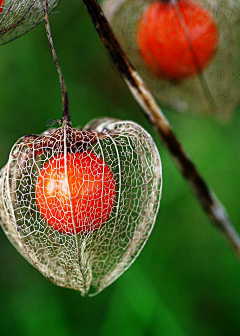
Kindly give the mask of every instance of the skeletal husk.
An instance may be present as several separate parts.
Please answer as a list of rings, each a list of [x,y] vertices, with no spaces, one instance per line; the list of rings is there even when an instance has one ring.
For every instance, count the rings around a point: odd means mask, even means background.
[[[125,52],[136,69],[140,74],[149,88],[160,103],[173,109],[181,113],[185,112],[193,114],[208,115],[215,115],[225,120],[229,119],[230,115],[236,110],[240,100],[240,41],[239,37],[240,25],[240,2],[235,0],[193,0],[198,4],[207,10],[213,18],[218,30],[219,38],[215,56],[201,72],[195,75],[180,81],[174,81],[154,76],[145,63],[139,51],[136,41],[136,35],[137,27],[140,17],[150,4],[157,0],[105,0],[103,4],[103,9],[112,26],[114,32]],[[177,6],[178,1],[174,2],[169,1],[169,6]]]
[[[83,295],[95,295],[109,285],[123,273],[134,261],[147,241],[154,225],[159,208],[162,186],[162,177],[160,156],[152,138],[142,127],[131,121],[122,121],[106,118],[91,121],[81,132],[65,124],[58,129],[47,132],[40,136],[30,136],[21,138],[12,148],[8,162],[1,172],[0,179],[0,209],[1,225],[6,235],[18,251],[47,278],[57,285],[77,290]],[[56,230],[45,221],[37,206],[35,188],[39,172],[46,162],[59,153],[79,153],[85,151],[90,152],[99,157],[106,163],[113,173],[116,185],[116,196],[114,205],[109,219],[96,230],[81,234],[65,234]]]
[[[3,10],[0,16],[0,45],[8,42],[24,34],[33,28],[37,25],[44,20],[44,17],[42,0],[5,0],[3,6]],[[60,0],[48,0],[48,12],[51,13],[53,9],[57,6]]]

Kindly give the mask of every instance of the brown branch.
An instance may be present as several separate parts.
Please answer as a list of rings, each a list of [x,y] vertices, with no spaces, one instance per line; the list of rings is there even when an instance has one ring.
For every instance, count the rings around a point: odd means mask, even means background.
[[[159,135],[172,156],[183,175],[199,200],[210,221],[221,230],[240,259],[240,239],[237,232],[232,225],[223,206],[215,196],[199,173],[191,160],[173,132],[169,123],[151,94],[147,89],[141,78],[129,61],[118,42],[101,8],[96,0],[82,0],[97,31],[103,43],[111,56],[113,61],[129,88],[135,99],[142,108],[143,111]]]
[[[65,82],[59,63],[52,38],[50,25],[48,11],[48,5],[47,0],[43,0],[44,16],[46,32],[50,48],[50,49],[52,53],[53,60],[57,69],[59,76],[62,98],[62,103],[63,111],[62,120],[69,124],[71,124],[71,122],[69,110],[69,104],[68,95]]]

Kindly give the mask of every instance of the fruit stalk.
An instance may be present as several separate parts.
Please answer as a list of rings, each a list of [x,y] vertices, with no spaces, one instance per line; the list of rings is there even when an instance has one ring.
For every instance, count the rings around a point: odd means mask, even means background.
[[[96,0],[82,0],[85,7],[102,41],[109,53],[115,65],[125,81],[134,98],[141,107],[143,111],[153,126],[165,145],[182,173],[183,176],[189,184],[201,204],[211,223],[221,230],[240,259],[240,239],[238,234],[229,219],[229,217],[224,207],[206,183],[196,168],[194,164],[180,143],[173,131],[168,121],[160,108],[156,103],[153,97],[146,87],[141,78],[128,59],[122,49],[113,32],[109,23]]]
[[[48,40],[50,49],[52,54],[53,60],[58,72],[61,90],[62,98],[62,106],[63,110],[62,121],[66,122],[67,124],[71,124],[70,114],[69,109],[69,103],[67,90],[65,82],[58,59],[55,49],[52,37],[50,25],[49,20],[48,9],[48,5],[47,0],[43,0],[42,3],[43,3],[44,15],[46,33]]]

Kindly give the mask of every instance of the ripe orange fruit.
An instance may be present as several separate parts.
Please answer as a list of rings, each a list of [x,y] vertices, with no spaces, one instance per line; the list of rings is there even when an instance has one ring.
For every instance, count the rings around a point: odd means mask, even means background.
[[[55,156],[47,162],[41,170],[37,180],[35,191],[37,204],[41,214],[49,225],[50,225],[56,230],[67,234],[82,233],[86,233],[97,229],[109,219],[115,201],[116,191],[116,185],[113,174],[107,164],[100,158],[88,151],[78,153],[67,154],[65,159],[63,153]]]
[[[145,63],[154,75],[160,78],[164,78],[170,80],[179,81],[196,74],[202,71],[212,59],[216,53],[218,42],[218,31],[212,15],[204,8],[194,1],[190,0],[180,0],[175,3],[168,1],[157,1],[150,4],[143,13],[138,23],[137,27],[136,40],[139,51]]]
[[[0,0],[0,15],[2,13],[4,2],[4,0]]]

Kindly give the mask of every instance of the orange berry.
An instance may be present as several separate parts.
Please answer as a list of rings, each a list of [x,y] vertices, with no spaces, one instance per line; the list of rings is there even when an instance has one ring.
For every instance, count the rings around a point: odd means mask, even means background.
[[[63,154],[57,155],[48,161],[41,170],[37,180],[36,189],[36,201],[41,214],[49,225],[50,225],[56,230],[66,234],[83,233],[87,233],[97,229],[109,219],[115,201],[116,191],[116,186],[113,174],[107,164],[100,158],[88,151],[78,153],[67,154],[65,159]]]
[[[204,69],[213,58],[216,52],[218,43],[218,31],[212,15],[204,8],[197,3],[191,0],[180,0],[175,3],[168,1],[159,1],[151,3],[146,9],[141,16],[137,26],[136,40],[139,51],[145,63],[154,75],[160,78],[171,80],[179,81],[194,75],[204,70]]]
[[[2,13],[4,2],[4,0],[0,0],[0,15]]]

